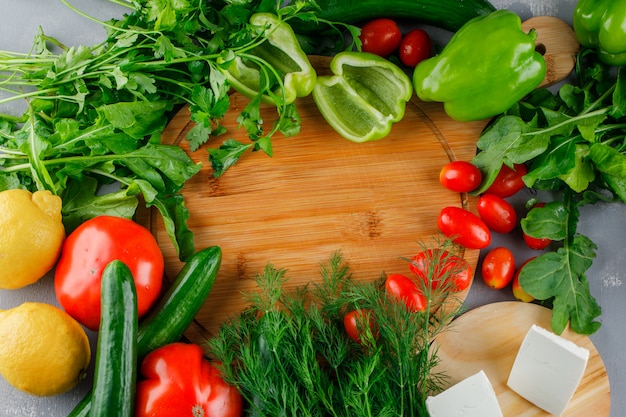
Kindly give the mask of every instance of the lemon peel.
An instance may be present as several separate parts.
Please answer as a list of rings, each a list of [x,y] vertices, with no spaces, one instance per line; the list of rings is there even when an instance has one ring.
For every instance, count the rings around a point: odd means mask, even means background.
[[[13,189],[0,192],[0,254],[0,289],[18,289],[36,282],[52,269],[59,256],[65,235],[61,212],[62,202],[60,198],[49,191],[36,191],[32,193],[26,190],[18,189]]]

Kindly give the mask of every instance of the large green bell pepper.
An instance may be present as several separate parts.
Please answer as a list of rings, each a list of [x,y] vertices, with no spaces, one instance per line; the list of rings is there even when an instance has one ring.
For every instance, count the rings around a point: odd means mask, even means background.
[[[504,112],[538,86],[546,76],[546,64],[541,54],[535,51],[536,32],[532,30],[528,33],[523,32],[520,16],[508,10],[498,10],[490,14],[472,19],[456,32],[440,54],[419,63],[414,70],[413,81],[417,96],[424,101],[436,101],[444,103],[444,109],[451,118],[461,121],[482,120]]]
[[[330,66],[333,76],[320,76],[313,92],[313,98],[320,112],[331,127],[345,138],[355,142],[363,142],[381,139],[389,134],[393,124],[403,118],[405,112],[406,102],[411,98],[413,91],[410,77],[397,66],[391,62],[374,54],[362,52],[341,52],[332,59]]]
[[[260,38],[265,37],[263,41],[246,52],[240,52],[223,69],[230,84],[235,90],[248,97],[256,97],[260,92],[262,83],[270,85],[269,93],[262,96],[265,102],[276,104],[277,100],[285,104],[290,104],[298,97],[303,97],[309,95],[315,86],[317,75],[308,58],[301,48],[291,26],[272,13],[258,13],[252,15],[249,20],[251,30]]]
[[[609,65],[626,65],[626,1],[622,0],[579,0],[574,10],[573,27],[578,41],[583,46],[597,50],[600,60]]]

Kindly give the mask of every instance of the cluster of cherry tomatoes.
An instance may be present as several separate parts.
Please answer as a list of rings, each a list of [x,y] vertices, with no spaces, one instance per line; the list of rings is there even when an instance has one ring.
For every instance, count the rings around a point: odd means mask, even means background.
[[[387,58],[396,52],[398,57],[403,64],[408,67],[414,67],[421,61],[430,57],[432,48],[429,34],[425,31],[421,29],[414,29],[403,35],[401,30],[398,25],[394,20],[386,18],[381,18],[370,21],[363,26],[359,38],[362,43],[362,51],[372,53]]]
[[[453,238],[455,242],[467,248],[482,249],[490,245],[492,232],[505,234],[513,231],[518,223],[518,217],[514,207],[505,199],[514,195],[525,187],[522,177],[528,172],[524,164],[516,164],[511,168],[504,165],[491,186],[477,200],[477,214],[457,207],[447,207],[442,210],[438,219],[438,228],[447,236]],[[518,282],[519,272],[530,259],[526,261],[516,270],[514,256],[510,249],[503,247],[497,247],[486,253],[481,266],[482,278],[487,285],[494,289],[501,289],[511,284],[514,296],[523,301],[533,301],[532,297],[523,291]],[[447,164],[441,169],[439,178],[442,185],[449,190],[457,192],[470,192],[476,190],[482,182],[482,173],[477,167],[467,161],[454,161]],[[551,243],[550,239],[535,238],[522,233],[524,241],[529,248],[542,251]],[[540,207],[544,203],[539,203],[533,207]]]

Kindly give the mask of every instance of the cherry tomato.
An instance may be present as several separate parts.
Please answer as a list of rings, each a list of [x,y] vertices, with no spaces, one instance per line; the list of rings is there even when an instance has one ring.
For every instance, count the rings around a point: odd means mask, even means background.
[[[525,187],[522,177],[527,174],[527,167],[523,164],[515,164],[513,169],[506,165],[502,165],[501,169],[494,181],[486,191],[486,193],[494,194],[504,198],[510,197]]]
[[[538,238],[532,237],[523,232],[522,233],[523,239],[527,246],[531,249],[538,250],[542,250],[549,246],[552,242],[552,240],[548,238]],[[538,203],[533,206],[533,208],[539,208],[545,206],[545,203]]]
[[[424,311],[428,305],[428,300],[421,290],[414,281],[402,274],[391,274],[386,279],[385,284],[386,292],[397,299],[402,300],[410,311],[417,312]]]
[[[345,314],[343,319],[345,331],[352,340],[360,344],[363,342],[364,334],[366,330],[365,326],[368,326],[373,335],[376,335],[375,323],[372,311],[369,309],[355,309],[357,310],[352,310]]]
[[[517,223],[517,215],[515,210],[511,204],[503,198],[493,194],[484,194],[478,199],[477,210],[480,217],[491,230],[498,233],[509,233],[514,229]]]
[[[482,178],[482,173],[476,166],[469,162],[465,161],[452,161],[443,166],[439,175],[439,181],[444,187],[452,191],[459,192],[470,192],[477,188],[481,184]]]
[[[431,51],[431,39],[427,32],[421,29],[414,29],[404,36],[400,44],[398,54],[400,59],[403,64],[409,67],[415,67],[420,62],[430,57]]]
[[[442,249],[429,249],[420,252],[412,258],[409,267],[416,277],[428,285],[430,280],[430,285],[433,290],[442,287],[454,292],[462,291],[466,289],[470,286],[472,278],[472,268],[465,260]],[[445,276],[446,279],[442,281]]]
[[[370,21],[363,26],[359,37],[362,43],[362,51],[372,53],[383,57],[387,57],[397,50],[402,40],[402,34],[396,22],[390,19],[385,18],[381,18]]]
[[[66,312],[86,327],[94,331],[98,331],[100,320],[100,308],[101,280],[103,269],[113,260],[119,260],[125,263],[131,271],[136,285],[138,312],[140,318],[147,312],[159,296],[162,286],[164,263],[162,252],[150,231],[131,220],[119,217],[107,216],[98,216],[83,223],[66,238],[55,272],[54,285],[57,299]]]
[[[529,294],[523,289],[519,283],[519,277],[520,273],[526,264],[537,257],[533,257],[526,260],[517,270],[514,276],[512,284],[512,291],[515,298],[521,301],[526,302],[531,302],[535,300],[535,298]]]
[[[489,229],[485,223],[475,214],[467,210],[453,206],[448,206],[441,210],[438,219],[438,229],[446,236],[462,246],[472,249],[481,249],[487,247],[491,242],[491,234]]]
[[[494,289],[501,289],[507,286],[513,279],[515,271],[515,262],[513,254],[508,248],[502,247],[498,247],[489,251],[483,260],[481,269],[484,282],[490,287]]]

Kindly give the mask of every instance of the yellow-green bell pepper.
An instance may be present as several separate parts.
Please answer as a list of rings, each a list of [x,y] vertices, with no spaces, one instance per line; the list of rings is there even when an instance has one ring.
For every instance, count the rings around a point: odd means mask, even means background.
[[[582,46],[597,50],[600,60],[609,65],[626,65],[626,1],[622,0],[579,0],[574,10],[573,26],[577,39]]]
[[[256,13],[249,18],[250,29],[260,37],[266,37],[263,41],[246,52],[240,52],[228,64],[223,70],[231,86],[240,93],[248,97],[256,97],[260,92],[262,83],[270,85],[269,92],[262,97],[265,102],[276,104],[278,99],[283,105],[293,103],[297,97],[303,97],[309,95],[315,86],[317,75],[307,56],[301,48],[291,26],[272,13]]]
[[[416,93],[421,100],[443,102],[446,113],[453,119],[460,121],[480,120],[492,117],[505,111],[537,87],[545,77],[546,65],[542,55],[535,51],[536,32],[532,29],[528,34],[522,30],[520,17],[513,12],[504,9],[472,19],[456,32],[440,54],[419,63],[414,70],[413,81]]]
[[[334,75],[319,77],[313,92],[313,98],[320,112],[330,126],[343,137],[355,142],[363,142],[381,139],[389,134],[392,124],[402,119],[405,112],[406,102],[411,98],[413,91],[410,77],[397,66],[391,62],[374,54],[362,52],[341,52],[332,59],[329,67]]]

